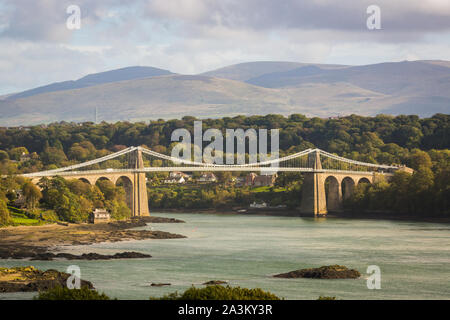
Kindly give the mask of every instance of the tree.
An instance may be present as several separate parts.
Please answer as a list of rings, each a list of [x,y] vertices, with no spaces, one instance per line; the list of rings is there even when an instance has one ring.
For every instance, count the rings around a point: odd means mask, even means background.
[[[10,222],[10,218],[9,211],[7,207],[6,201],[4,199],[0,198],[0,226],[5,226],[9,224]]]
[[[16,147],[18,148],[13,148],[10,150],[9,151],[10,158],[17,161],[21,159],[19,158],[23,155],[21,154],[27,154],[29,153],[27,149],[28,148],[22,147]]]
[[[42,197],[42,194],[39,188],[35,185],[32,182],[28,181],[22,187],[23,194],[26,200],[27,206],[30,209],[34,209],[36,205]]]
[[[9,160],[9,156],[7,152],[3,150],[0,150],[0,161],[2,161]]]
[[[434,177],[433,173],[429,167],[421,166],[418,170],[413,173],[410,183],[410,190],[417,195],[428,190],[430,190],[434,183]]]
[[[59,165],[64,161],[67,161],[67,158],[63,150],[54,147],[50,147],[46,149],[45,149],[43,153],[41,154],[41,158],[44,164],[48,165],[52,164]]]
[[[418,149],[415,149],[408,159],[409,166],[415,170],[417,170],[421,167],[431,168],[432,167],[432,163],[430,155],[426,152],[422,151]]]

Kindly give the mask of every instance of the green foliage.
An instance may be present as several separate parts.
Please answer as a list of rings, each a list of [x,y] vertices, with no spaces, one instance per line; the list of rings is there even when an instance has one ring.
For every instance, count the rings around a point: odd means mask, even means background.
[[[418,169],[422,167],[431,168],[432,166],[432,161],[430,155],[426,152],[416,149],[415,148],[409,157],[408,162],[409,167],[413,168],[415,170],[420,170]]]
[[[280,156],[291,154],[308,148],[317,147],[350,159],[383,164],[406,164],[418,171],[411,177],[398,175],[387,184],[359,188],[352,199],[346,201],[348,207],[355,209],[437,212],[448,212],[450,150],[450,115],[439,114],[423,119],[413,115],[364,117],[355,115],[333,119],[309,118],[299,114],[285,116],[269,114],[265,116],[240,116],[217,119],[203,119],[203,129],[216,128],[224,133],[226,128],[280,129]],[[0,164],[0,175],[6,175],[38,171],[86,161],[120,150],[127,146],[145,145],[154,151],[169,154],[173,145],[171,134],[175,128],[185,128],[192,132],[194,117],[185,117],[180,120],[161,120],[135,123],[125,122],[95,124],[91,123],[54,123],[46,127],[34,126],[25,131],[18,128],[0,129]],[[256,192],[246,188],[235,188],[225,183],[230,179],[229,173],[218,174],[220,184],[204,188],[162,188],[158,186],[165,176],[154,172],[151,176],[151,183],[158,188],[149,193],[149,204],[155,208],[199,208],[247,205],[253,201],[262,199],[272,205],[285,204],[293,208],[299,205],[302,177],[293,173],[281,173],[276,183],[276,188],[283,188],[285,192],[277,192],[273,189]],[[50,209],[54,209],[60,218],[83,222],[88,211],[94,207],[107,207],[115,217],[120,218],[127,216],[123,193],[107,183],[100,183],[98,189],[75,182],[62,191],[52,185],[41,202]],[[18,188],[4,185],[10,182],[4,179],[0,187],[11,201],[15,194],[7,192]],[[22,162],[10,161],[20,159],[20,154],[29,152],[37,154],[30,161]],[[114,160],[110,167],[123,167],[123,160]]]
[[[99,294],[96,290],[92,290],[85,286],[80,289],[69,289],[65,287],[58,286],[43,292],[41,292],[33,298],[36,300],[111,300],[108,296],[103,293]]]
[[[10,213],[10,224],[14,226],[19,226],[23,225],[28,226],[41,225],[45,223],[47,219],[42,218],[42,212],[41,214],[38,210],[32,211],[25,211],[21,209],[13,207],[14,206],[8,206],[8,209]]]
[[[110,212],[113,219],[125,219],[131,217],[131,211],[125,202],[125,192],[122,187],[117,187],[109,181],[99,181],[96,186],[92,186],[88,183],[78,180],[67,180],[61,177],[55,177],[51,179],[42,178],[39,184],[42,189],[42,205],[56,214],[59,220],[71,222],[86,222],[90,214],[94,208],[105,208]],[[49,220],[54,220],[53,213]]]
[[[204,288],[198,288],[192,287],[181,294],[177,292],[164,296],[156,300],[280,300],[280,298],[270,292],[264,291],[260,288],[252,289],[237,287],[214,285],[212,286],[208,286]]]
[[[0,162],[3,161],[8,160],[10,159],[9,155],[6,151],[2,150],[0,150]]]
[[[416,116],[399,116],[395,117],[382,115],[374,117],[365,117],[353,115],[336,119],[307,118],[297,114],[287,118],[279,115],[253,116],[249,117],[241,116],[219,119],[203,119],[203,129],[216,128],[223,131],[227,128],[280,128],[280,147],[283,154],[288,154],[314,146],[346,157],[353,156],[355,160],[372,159],[378,162],[383,162],[387,159],[393,162],[405,163],[405,155],[414,149],[430,150],[435,149],[448,149],[450,145],[450,115],[437,114],[430,118],[420,119]],[[148,124],[124,122],[94,124],[56,123],[44,128],[37,126],[30,127],[27,131],[12,128],[0,130],[0,149],[8,151],[11,158],[20,157],[21,151],[16,149],[23,147],[32,152],[37,152],[41,157],[40,161],[45,165],[55,164],[59,165],[88,160],[109,153],[104,148],[113,151],[119,150],[120,146],[145,145],[158,152],[170,152],[171,136],[172,131],[177,128],[186,128],[192,131],[194,118],[186,117],[181,120],[152,121]],[[37,166],[33,163],[28,166]]]
[[[67,159],[67,158],[63,150],[58,148],[53,147],[49,147],[44,150],[41,154],[41,159],[43,163],[47,165],[54,164],[58,166],[62,165]]]
[[[18,148],[13,148],[9,150],[9,157],[14,160],[18,161],[19,160],[21,155],[23,154],[27,154],[29,153],[27,149],[28,148],[22,147],[16,147]]]
[[[39,200],[42,198],[42,194],[39,188],[31,182],[27,181],[22,187],[23,194],[25,198],[27,203],[27,207],[30,209],[34,209]]]
[[[237,187],[230,185],[197,185],[193,184],[164,186],[155,186],[148,189],[149,206],[152,208],[186,208],[190,209],[213,208],[230,208],[236,206],[249,206],[253,201],[270,203],[269,204],[274,206],[283,204],[295,209],[300,203],[300,194],[301,180],[298,183],[289,188],[257,187],[258,188],[244,187]]]
[[[442,214],[450,214],[449,208],[450,190],[449,182],[450,174],[450,168],[448,164],[438,165],[434,170],[440,173],[436,176],[429,166],[432,165],[428,158],[428,154],[419,154],[420,159],[418,162],[418,152],[413,155],[416,164],[421,164],[418,168],[412,175],[405,172],[396,172],[389,182],[382,180],[371,185],[365,184],[360,184],[355,187],[354,192],[350,197],[344,201],[344,208],[354,211],[390,211],[406,213],[413,213],[421,215]]]
[[[0,197],[0,226],[5,226],[11,223],[11,220],[8,208],[7,207],[6,201]]]

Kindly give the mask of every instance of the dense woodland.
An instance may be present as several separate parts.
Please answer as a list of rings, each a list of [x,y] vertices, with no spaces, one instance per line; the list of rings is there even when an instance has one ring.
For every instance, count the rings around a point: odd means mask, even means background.
[[[395,116],[381,115],[374,117],[351,116],[333,119],[310,118],[297,114],[287,117],[276,115],[207,119],[203,119],[203,129],[214,128],[222,130],[229,128],[280,129],[280,156],[315,147],[349,158],[372,163],[395,164],[404,164],[416,170],[414,174],[398,173],[391,182],[381,181],[374,185],[362,185],[357,188],[354,196],[345,203],[347,210],[385,210],[426,215],[449,214],[450,147],[450,115],[440,114],[422,119],[416,116]],[[180,120],[160,120],[148,122],[86,123],[56,123],[44,126],[9,128],[0,128],[0,174],[5,175],[38,171],[91,160],[122,149],[126,146],[144,146],[161,153],[169,154],[174,143],[170,142],[172,131],[180,127],[192,131],[195,118],[187,116]],[[5,224],[8,219],[8,204],[14,197],[12,190],[21,188],[27,199],[28,208],[42,207],[54,211],[59,219],[71,221],[84,221],[87,213],[95,206],[107,207],[118,218],[128,216],[122,188],[111,185],[90,186],[60,179],[51,182],[43,181],[42,190],[33,187],[24,179],[8,177],[0,185],[0,224]],[[259,198],[269,199],[275,204],[285,203],[294,208],[300,200],[301,178],[295,179],[286,174],[282,174],[275,187],[256,191],[227,185],[225,176],[213,187],[160,188],[158,192],[149,192],[150,206],[157,207],[205,207],[244,204]],[[156,176],[149,176],[151,183],[158,180]]]

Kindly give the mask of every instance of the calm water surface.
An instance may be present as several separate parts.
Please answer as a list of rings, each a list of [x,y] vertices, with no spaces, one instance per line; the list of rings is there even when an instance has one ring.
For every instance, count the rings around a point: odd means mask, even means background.
[[[63,271],[70,265],[75,264],[81,267],[82,278],[93,282],[95,287],[109,295],[121,299],[144,299],[186,289],[193,285],[201,287],[201,283],[210,280],[226,280],[232,285],[251,288],[260,287],[287,299],[316,299],[319,295],[335,296],[340,299],[450,299],[450,226],[446,224],[376,220],[321,219],[288,217],[202,214],[166,214],[154,212],[155,216],[178,218],[187,222],[182,224],[154,224],[140,229],[151,228],[186,235],[186,239],[131,241],[70,247],[65,250],[72,253],[95,252],[107,254],[122,251],[136,251],[150,254],[154,257],[148,259],[97,261],[44,261],[0,260],[0,266],[5,267],[31,265],[41,269],[51,268]],[[352,280],[284,279],[271,278],[271,275],[303,268],[314,267],[333,264],[340,264],[359,270],[363,275],[362,279]],[[378,265],[382,273],[381,290],[368,290],[366,284],[368,265]],[[31,298],[35,293],[15,293],[11,294],[0,294],[0,299]],[[150,287],[151,282],[173,284],[167,287]]]

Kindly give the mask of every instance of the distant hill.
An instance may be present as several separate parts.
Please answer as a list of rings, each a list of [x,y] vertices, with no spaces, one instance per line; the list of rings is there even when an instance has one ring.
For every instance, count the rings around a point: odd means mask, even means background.
[[[66,81],[55,83],[25,91],[16,94],[10,95],[6,98],[11,100],[21,98],[33,96],[39,94],[51,92],[83,88],[101,84],[126,80],[130,80],[172,74],[170,71],[165,70],[152,67],[147,67],[133,66],[109,71],[92,74],[86,76],[78,80],[72,81]]]
[[[334,69],[325,69],[315,65],[304,66],[284,72],[267,73],[260,76],[245,81],[254,85],[271,88],[291,87],[309,83],[332,83],[345,82],[366,89],[371,90],[385,94],[411,94],[415,95],[419,94],[446,95],[450,94],[450,65],[418,61],[411,62],[405,61],[406,62],[388,63],[384,63],[362,66],[357,66]]]
[[[237,64],[204,73],[202,75],[233,80],[242,81],[246,81],[267,74],[281,72],[285,72],[306,66],[320,66],[324,69],[332,69],[346,67],[341,65],[331,65],[309,64],[293,62],[265,61],[260,61],[258,62],[250,62]]]
[[[89,75],[78,80],[53,84],[4,97],[0,102],[0,126],[26,125],[59,121],[93,121],[96,107],[99,113],[99,120],[113,121],[122,120],[135,121],[162,118],[179,118],[185,115],[201,117],[215,117],[277,113],[283,114],[302,113],[309,116],[325,117],[355,113],[363,115],[390,114],[417,114],[421,116],[429,116],[435,113],[450,113],[450,61],[415,61],[386,63],[363,66],[350,66],[307,64],[288,62],[259,62],[239,64],[197,75],[178,75],[166,70],[148,67],[131,67]]]

